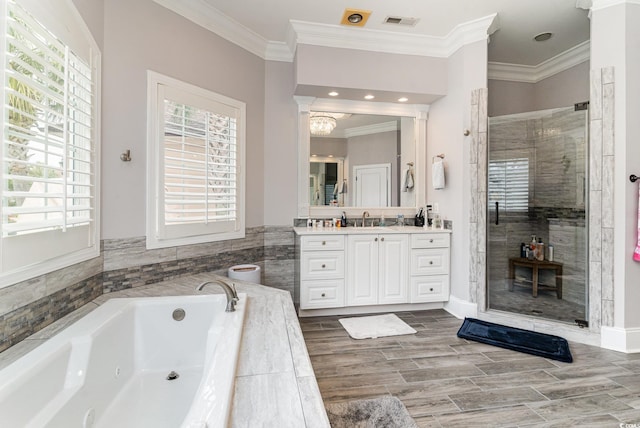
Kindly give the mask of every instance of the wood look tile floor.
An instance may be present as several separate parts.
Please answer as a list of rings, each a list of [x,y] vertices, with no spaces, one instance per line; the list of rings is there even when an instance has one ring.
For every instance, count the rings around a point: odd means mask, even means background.
[[[390,395],[400,398],[420,427],[618,427],[622,424],[640,424],[640,354],[625,354],[576,343],[569,343],[575,361],[569,364],[520,353],[457,338],[456,333],[462,322],[443,310],[399,312],[399,317],[417,330],[418,334],[361,340],[351,339],[339,323],[337,316],[301,318],[300,322],[324,402],[346,401]]]

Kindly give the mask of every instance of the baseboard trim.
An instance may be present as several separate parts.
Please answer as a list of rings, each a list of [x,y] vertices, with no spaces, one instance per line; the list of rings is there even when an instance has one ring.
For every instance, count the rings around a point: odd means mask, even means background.
[[[640,353],[640,328],[631,328],[629,329],[601,326],[601,347],[607,349],[627,353]]]
[[[448,302],[445,302],[444,309],[452,315],[459,319],[463,319],[466,317],[477,318],[477,314],[478,312],[476,303],[470,302],[456,297],[451,295]]]
[[[375,305],[365,306],[357,306],[333,308],[317,309],[299,309],[298,312],[299,317],[325,316],[340,315],[349,315],[375,313],[384,313],[408,311],[443,309],[443,302],[435,302],[433,303],[409,304]]]

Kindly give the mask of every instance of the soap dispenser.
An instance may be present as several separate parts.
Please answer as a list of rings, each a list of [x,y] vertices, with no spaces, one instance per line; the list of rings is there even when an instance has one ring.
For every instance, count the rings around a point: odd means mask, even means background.
[[[340,219],[341,225],[341,227],[347,227],[347,220],[346,213],[344,210],[342,213],[341,221]]]

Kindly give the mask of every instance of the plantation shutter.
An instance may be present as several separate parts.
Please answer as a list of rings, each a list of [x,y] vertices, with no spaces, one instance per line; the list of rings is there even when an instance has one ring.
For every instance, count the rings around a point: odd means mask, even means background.
[[[92,208],[93,149],[91,144],[92,128],[92,96],[93,88],[91,68],[17,5],[10,2],[7,23],[7,61],[5,65],[5,103],[9,119],[5,122],[2,160],[4,172],[3,213],[3,236],[90,224]]]
[[[529,162],[527,158],[521,159],[491,160],[489,163],[489,182],[488,188],[490,208],[498,201],[501,210],[508,212],[527,212],[529,204]]]
[[[0,157],[2,164],[2,185],[0,189],[2,242],[0,250],[0,271],[4,274],[32,276],[40,270],[44,272],[96,256],[97,250],[97,165],[97,84],[99,52],[76,10],[67,3],[52,0],[45,6],[68,18],[52,28],[61,32],[63,39],[44,23],[56,21],[49,17],[45,19],[38,2],[26,1],[0,0],[2,25],[2,53],[0,122],[2,130]]]
[[[240,112],[236,107],[161,85],[158,112],[162,112],[162,131],[160,135],[162,150],[162,188],[160,192],[163,210],[159,213],[159,234],[162,239],[237,231],[239,226],[238,185],[238,120]]]

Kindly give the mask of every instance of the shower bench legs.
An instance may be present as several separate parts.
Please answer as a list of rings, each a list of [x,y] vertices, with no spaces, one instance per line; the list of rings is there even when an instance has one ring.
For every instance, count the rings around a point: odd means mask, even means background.
[[[562,263],[555,262],[546,260],[542,261],[536,260],[530,260],[526,258],[509,258],[509,291],[513,291],[514,285],[524,285],[528,286],[529,282],[531,283],[533,297],[538,297],[538,289],[555,290],[558,299],[562,299],[562,273],[563,267]],[[524,283],[515,284],[515,267],[524,267],[532,269],[532,281],[531,281],[527,281]],[[555,270],[555,287],[548,285],[538,283],[539,274],[539,270],[546,270]]]

